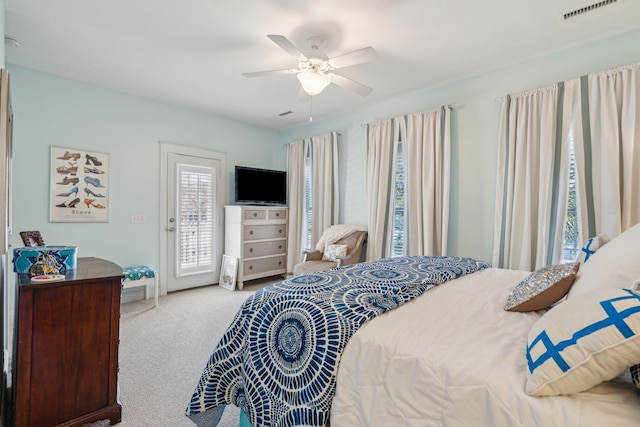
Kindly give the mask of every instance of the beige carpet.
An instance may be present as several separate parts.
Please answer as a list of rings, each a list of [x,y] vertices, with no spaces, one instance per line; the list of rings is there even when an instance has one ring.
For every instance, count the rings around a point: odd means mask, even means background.
[[[238,309],[248,296],[257,290],[282,278],[276,277],[245,283],[243,291],[230,291],[217,286],[212,286],[171,293],[160,298],[158,308],[153,308],[153,299],[122,304],[119,357],[119,375],[120,401],[122,405],[122,422],[116,425],[122,427],[192,427],[196,426],[183,413],[194,390],[201,373],[214,347],[225,331]],[[219,427],[238,427],[239,410],[232,404],[225,411]]]

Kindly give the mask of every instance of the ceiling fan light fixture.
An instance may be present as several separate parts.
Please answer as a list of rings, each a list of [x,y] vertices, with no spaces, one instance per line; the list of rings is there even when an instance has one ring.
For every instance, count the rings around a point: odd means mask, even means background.
[[[322,92],[330,83],[330,78],[328,75],[322,74],[312,70],[308,70],[297,73],[297,77],[304,91],[310,96],[314,96]]]

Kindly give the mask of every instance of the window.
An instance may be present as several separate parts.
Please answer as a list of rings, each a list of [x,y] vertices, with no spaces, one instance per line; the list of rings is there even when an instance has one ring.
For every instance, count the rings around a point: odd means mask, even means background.
[[[405,230],[405,176],[402,146],[402,142],[399,141],[396,155],[395,168],[393,200],[393,220],[392,241],[391,256],[402,256],[405,252],[404,242]]]
[[[212,169],[196,166],[179,164],[179,185],[178,192],[179,196],[178,215],[179,256],[178,269],[181,274],[190,274],[214,269],[212,255],[213,229],[212,205],[214,181]]]
[[[562,262],[574,262],[579,254],[581,247],[581,242],[579,242],[579,224],[577,212],[576,181],[576,174],[575,153],[573,137],[573,126],[569,134],[569,169],[568,190],[567,194],[568,199],[565,225],[564,229],[563,244]]]
[[[308,149],[305,155],[304,198],[304,223],[303,227],[304,233],[302,240],[305,248],[311,248],[312,209],[312,188],[311,165],[311,157]]]

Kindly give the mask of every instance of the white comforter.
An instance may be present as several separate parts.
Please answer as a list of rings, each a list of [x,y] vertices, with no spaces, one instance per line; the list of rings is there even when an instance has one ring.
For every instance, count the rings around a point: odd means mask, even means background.
[[[531,326],[544,312],[520,313],[504,312],[503,306],[511,290],[529,273],[500,269],[487,269],[455,280],[432,290],[399,308],[377,317],[362,327],[351,339],[345,349],[339,365],[336,394],[332,404],[331,427],[380,426],[486,426],[495,427],[504,426],[621,427],[640,426],[640,404],[637,393],[628,378],[619,378],[577,395],[550,397],[530,397],[525,392],[526,362],[525,355],[527,334]]]

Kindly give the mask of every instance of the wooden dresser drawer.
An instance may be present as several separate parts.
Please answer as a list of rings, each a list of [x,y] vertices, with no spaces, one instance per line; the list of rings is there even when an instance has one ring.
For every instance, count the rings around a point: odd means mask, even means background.
[[[245,258],[249,258],[258,257],[269,255],[284,254],[286,253],[286,240],[282,239],[283,240],[277,240],[258,242],[250,242],[244,243],[243,251]]]
[[[286,269],[286,255],[279,256],[273,257],[251,260],[245,260],[243,263],[243,273],[248,276],[251,275],[271,271],[280,271]]]
[[[244,237],[245,241],[278,238],[283,238],[287,237],[287,228],[286,224],[275,224],[271,225],[244,225]]]
[[[244,210],[244,218],[245,220],[258,219],[266,219],[266,210],[262,209],[263,210],[253,209],[248,209]]]
[[[268,212],[268,219],[287,219],[287,214],[288,210],[286,209],[270,209]]]

